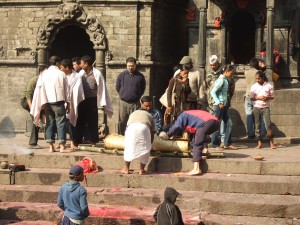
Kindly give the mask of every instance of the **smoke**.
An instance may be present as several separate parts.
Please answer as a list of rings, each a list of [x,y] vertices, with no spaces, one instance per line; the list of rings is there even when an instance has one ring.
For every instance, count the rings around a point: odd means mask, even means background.
[[[27,154],[32,155],[34,154],[32,150],[25,147],[16,143],[12,143],[17,140],[15,140],[11,138],[8,138],[7,135],[4,135],[0,134],[0,152],[10,154]]]

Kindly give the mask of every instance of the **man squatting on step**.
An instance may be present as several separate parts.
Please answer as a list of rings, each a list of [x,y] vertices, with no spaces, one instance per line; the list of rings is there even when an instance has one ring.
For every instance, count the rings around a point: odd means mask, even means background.
[[[166,140],[173,136],[177,131],[185,129],[188,133],[192,135],[193,156],[193,160],[194,166],[193,170],[188,173],[188,175],[201,175],[200,165],[200,161],[202,157],[202,151],[204,147],[205,141],[206,136],[211,134],[219,130],[220,124],[219,119],[208,112],[201,110],[188,110],[180,114],[173,125],[168,132],[160,135],[162,139]]]

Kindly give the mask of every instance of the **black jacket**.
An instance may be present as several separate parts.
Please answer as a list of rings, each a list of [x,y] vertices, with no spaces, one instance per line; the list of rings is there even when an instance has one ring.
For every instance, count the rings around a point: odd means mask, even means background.
[[[164,194],[164,198],[165,198],[164,202],[160,204],[156,210],[155,214],[153,216],[158,225],[184,225],[182,218],[181,212],[177,205],[174,204],[179,193],[174,189],[169,187],[167,187]]]

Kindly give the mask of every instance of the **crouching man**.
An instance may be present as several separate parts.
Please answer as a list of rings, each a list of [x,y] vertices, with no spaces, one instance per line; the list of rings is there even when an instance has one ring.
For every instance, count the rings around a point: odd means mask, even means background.
[[[141,109],[137,110],[130,114],[127,124],[127,127],[125,132],[125,136],[124,145],[125,145],[124,152],[124,167],[120,173],[129,174],[130,170],[130,164],[132,160],[137,159],[140,161],[140,169],[139,174],[142,175],[146,174],[145,167],[149,159],[150,152],[154,138],[154,135],[156,131],[154,121],[152,115],[145,110]]]
[[[219,119],[208,112],[201,110],[189,110],[180,114],[173,125],[168,132],[160,135],[162,139],[166,140],[173,136],[177,131],[185,129],[187,132],[193,136],[192,140],[193,150],[193,160],[194,166],[193,170],[188,173],[188,175],[192,176],[201,174],[200,165],[200,161],[202,157],[202,151],[204,147],[205,141],[206,136],[211,134],[219,130],[220,124]]]

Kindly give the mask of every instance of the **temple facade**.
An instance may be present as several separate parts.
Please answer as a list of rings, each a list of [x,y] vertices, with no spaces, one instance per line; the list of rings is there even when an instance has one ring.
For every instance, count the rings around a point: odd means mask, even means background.
[[[0,73],[1,77],[0,100],[0,132],[24,132],[27,128],[30,119],[28,114],[20,105],[20,100],[26,81],[37,74],[37,65],[47,63],[50,56],[57,55],[62,58],[72,58],[77,56],[90,55],[95,58],[95,66],[105,75],[107,87],[113,104],[114,114],[112,119],[107,119],[99,108],[99,130],[101,135],[116,132],[118,124],[118,95],[115,89],[115,82],[118,74],[126,68],[125,63],[126,58],[132,56],[138,59],[138,69],[145,75],[147,84],[145,94],[153,96],[156,107],[160,108],[158,101],[173,74],[172,69],[184,55],[189,55],[193,58],[195,66],[205,75],[208,64],[208,57],[212,54],[218,55],[223,63],[231,63],[237,66],[237,82],[243,87],[243,72],[247,67],[250,58],[256,56],[259,52],[262,41],[266,43],[267,59],[267,75],[271,77],[273,65],[272,54],[273,49],[277,50],[282,58],[285,65],[284,69],[280,77],[283,88],[291,88],[297,85],[297,64],[291,57],[289,53],[289,35],[292,22],[292,13],[295,8],[300,5],[297,0],[95,0],[91,1],[61,0],[48,1],[44,0],[25,1],[11,0],[0,0],[1,35],[0,50]],[[237,92],[234,107],[236,115],[234,119],[236,129],[245,128],[243,117],[243,108],[238,97],[242,92]],[[291,132],[297,130],[287,131],[280,127],[282,135],[291,136]]]

